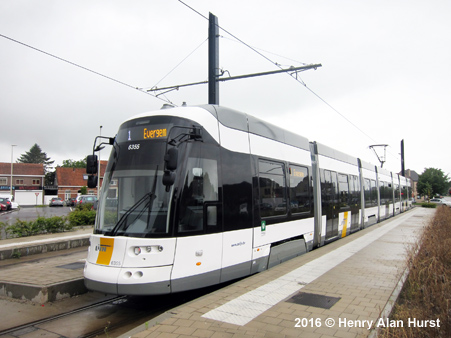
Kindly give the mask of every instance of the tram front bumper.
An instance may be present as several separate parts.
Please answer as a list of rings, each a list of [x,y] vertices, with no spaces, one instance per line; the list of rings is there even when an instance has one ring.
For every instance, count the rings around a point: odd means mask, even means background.
[[[172,268],[172,265],[166,266],[138,268],[123,268],[100,265],[87,262],[84,269],[84,280],[86,288],[92,291],[96,291],[109,294],[126,295],[149,295],[166,294],[171,293],[171,284],[170,280]]]

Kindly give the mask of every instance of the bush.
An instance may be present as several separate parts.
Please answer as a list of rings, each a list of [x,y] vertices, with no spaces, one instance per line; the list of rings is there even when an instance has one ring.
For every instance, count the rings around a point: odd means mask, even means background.
[[[24,221],[18,220],[12,225],[5,228],[6,233],[10,236],[15,237],[22,237],[29,236],[46,233],[54,233],[67,231],[72,229],[72,225],[67,223],[67,217],[62,217],[55,216],[50,218],[39,217],[33,221]]]
[[[70,226],[90,225],[94,225],[96,216],[96,211],[92,210],[83,210],[83,208],[78,208],[78,206],[77,205],[77,209],[71,212],[68,217]]]
[[[76,206],[75,211],[91,211],[93,207],[93,204],[91,203],[82,203],[84,204],[79,204]]]
[[[425,228],[417,246],[413,246],[409,252],[407,263],[409,273],[397,302],[389,319],[405,323],[394,328],[389,327],[382,329],[378,337],[387,338],[414,338],[451,337],[451,313],[450,306],[451,284],[451,209],[446,207],[438,207],[432,220]],[[440,327],[416,327],[408,324],[411,319],[422,320],[435,320],[440,319]]]
[[[437,205],[433,203],[430,203],[425,202],[421,203],[421,206],[427,208],[436,208]]]
[[[35,235],[41,233],[40,224],[32,221],[29,222],[25,221],[17,220],[14,224],[6,228],[6,231],[8,235],[12,235],[12,237],[22,237]]]

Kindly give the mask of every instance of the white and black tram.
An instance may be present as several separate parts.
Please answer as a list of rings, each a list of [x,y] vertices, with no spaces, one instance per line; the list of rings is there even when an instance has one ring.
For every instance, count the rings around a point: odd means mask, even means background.
[[[127,120],[121,125],[115,138],[110,140],[112,150],[104,177],[95,227],[84,272],[85,284],[88,289],[112,294],[131,295],[150,295],[177,292],[224,282],[259,272],[410,208],[410,181],[395,174],[275,126],[252,116],[219,106],[206,105],[195,107],[178,107],[137,115]],[[96,186],[97,157],[88,155],[88,169],[90,186]]]

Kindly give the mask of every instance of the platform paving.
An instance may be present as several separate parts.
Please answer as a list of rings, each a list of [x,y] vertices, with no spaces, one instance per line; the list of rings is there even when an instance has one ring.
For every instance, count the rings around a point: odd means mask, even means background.
[[[172,338],[193,337],[306,337],[317,338],[338,337],[345,338],[374,336],[376,329],[382,325],[380,320],[389,314],[400,290],[406,274],[405,262],[409,248],[416,243],[424,228],[434,213],[434,209],[414,208],[414,209],[325,246],[260,273],[239,281],[217,291],[167,312],[121,337],[139,338],[164,337]],[[337,302],[331,306],[332,300]]]
[[[20,299],[24,299],[41,304],[73,296],[86,292],[83,279],[83,269],[88,249],[86,245],[92,232],[92,227],[70,232],[2,240],[0,242],[0,253],[15,252],[21,252],[18,258],[11,258],[9,253],[7,259],[0,260],[0,295]]]
[[[414,208],[414,209],[267,270],[236,282],[215,292],[164,313],[123,336],[128,337],[262,337],[366,337],[374,334],[378,319],[388,315],[401,287],[405,270],[406,253],[410,246],[417,241],[424,227],[434,213],[434,209]],[[85,247],[60,251],[51,258],[40,255],[0,261],[0,295],[31,300],[38,303],[43,303],[85,292],[83,284],[83,267],[87,252]],[[89,236],[92,230],[86,229],[81,233],[68,233],[43,236],[6,242],[0,240],[0,250],[6,246],[10,248],[26,248],[38,244],[57,243],[68,240],[69,236]]]

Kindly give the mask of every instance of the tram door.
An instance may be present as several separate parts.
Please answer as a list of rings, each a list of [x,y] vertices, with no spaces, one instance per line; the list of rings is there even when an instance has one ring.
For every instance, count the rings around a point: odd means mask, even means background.
[[[326,216],[326,240],[331,239],[338,236],[339,213],[340,209],[339,203],[338,186],[337,173],[328,170],[324,170],[321,181],[322,199],[322,208],[323,212]]]
[[[355,231],[359,229],[360,227],[360,210],[361,206],[360,193],[360,188],[359,177],[354,175],[350,175],[350,180],[351,210],[351,231]]]
[[[222,204],[219,190],[218,149],[210,144],[195,143],[189,145],[189,156],[186,161],[185,172],[182,177],[179,195],[177,204],[176,223],[177,245],[171,278],[172,282],[172,293],[219,283],[222,254]]]

